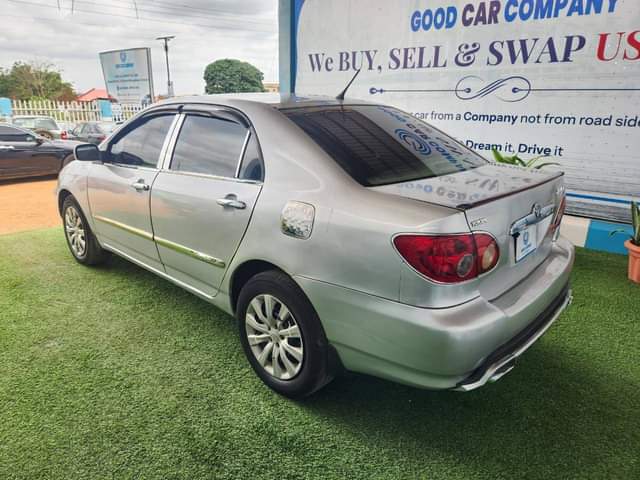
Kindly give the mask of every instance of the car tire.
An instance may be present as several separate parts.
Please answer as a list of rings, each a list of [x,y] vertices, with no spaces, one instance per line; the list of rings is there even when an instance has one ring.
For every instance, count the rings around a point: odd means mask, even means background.
[[[273,270],[260,273],[251,278],[241,290],[236,309],[241,342],[245,353],[253,369],[265,384],[278,393],[290,398],[299,398],[312,394],[332,380],[330,352],[325,334],[317,314],[311,303],[299,286],[287,275],[280,271]],[[298,338],[296,338],[296,326],[298,331]]]
[[[35,133],[41,136],[50,140],[54,140],[54,136],[50,131],[42,129],[37,129],[39,130],[35,130]]]
[[[102,248],[93,234],[87,221],[74,196],[70,195],[65,198],[62,208],[62,216],[63,228],[68,247],[75,260],[84,265],[97,265],[105,262],[109,258],[110,253]]]

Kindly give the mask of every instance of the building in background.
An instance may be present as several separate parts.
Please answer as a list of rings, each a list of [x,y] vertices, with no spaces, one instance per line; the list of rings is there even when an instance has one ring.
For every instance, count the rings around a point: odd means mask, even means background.
[[[77,101],[82,102],[90,102],[96,100],[104,100],[115,101],[115,99],[109,95],[105,89],[91,88],[91,89],[77,96]]]
[[[270,92],[272,93],[279,92],[280,88],[280,86],[278,82],[263,82],[263,86],[264,86],[266,92]]]

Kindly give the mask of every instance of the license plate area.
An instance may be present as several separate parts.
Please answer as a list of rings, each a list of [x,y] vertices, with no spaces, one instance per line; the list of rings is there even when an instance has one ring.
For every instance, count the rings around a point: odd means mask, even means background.
[[[549,231],[552,218],[551,216],[547,216],[537,223],[528,225],[526,227],[522,227],[518,233],[514,235],[515,247],[515,262],[518,263],[536,251]]]
[[[515,237],[515,262],[517,263],[536,251],[538,245],[537,238],[538,240],[537,231],[538,223],[533,225],[530,225],[522,229]]]

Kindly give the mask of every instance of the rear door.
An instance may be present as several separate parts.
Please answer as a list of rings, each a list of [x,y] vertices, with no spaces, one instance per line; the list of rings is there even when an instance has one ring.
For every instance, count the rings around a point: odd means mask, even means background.
[[[195,111],[184,114],[174,134],[174,148],[168,152],[164,168],[157,176],[151,192],[151,212],[156,241],[161,258],[168,274],[210,297],[216,294],[225,272],[244,234],[262,185],[263,168],[256,137],[248,123],[236,114],[223,110]]]
[[[175,111],[156,111],[145,115],[123,129],[107,146],[104,156],[105,163],[91,165],[91,171],[88,177],[88,189],[91,212],[95,222],[95,229],[101,240],[106,246],[115,249],[129,257],[161,271],[164,271],[153,237],[153,231],[150,214],[150,197],[151,187],[159,171],[158,163],[164,152],[166,140],[177,116]]]

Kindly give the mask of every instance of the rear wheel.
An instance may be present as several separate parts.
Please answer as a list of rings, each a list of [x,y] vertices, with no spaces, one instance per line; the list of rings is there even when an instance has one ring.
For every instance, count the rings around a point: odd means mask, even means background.
[[[332,379],[329,364],[327,340],[314,308],[303,292],[291,278],[279,271],[268,271],[256,275],[248,281],[240,293],[237,310],[240,338],[246,355],[254,370],[265,384],[280,394],[293,398],[303,397],[312,393],[322,387]]]
[[[35,133],[50,140],[54,140],[54,136],[50,131],[42,129],[37,129],[39,130],[35,130]]]
[[[99,245],[88,224],[85,217],[73,196],[69,195],[64,199],[62,210],[62,215],[63,225],[68,246],[74,258],[80,263],[86,265],[94,265],[102,263],[108,259],[109,253]]]

